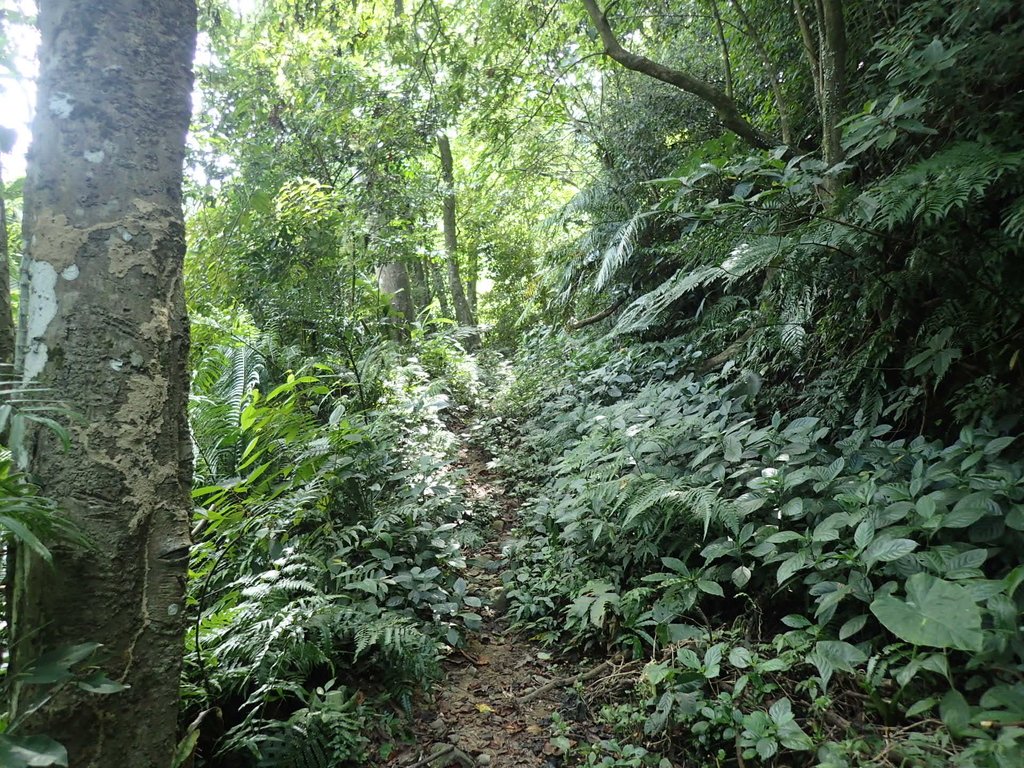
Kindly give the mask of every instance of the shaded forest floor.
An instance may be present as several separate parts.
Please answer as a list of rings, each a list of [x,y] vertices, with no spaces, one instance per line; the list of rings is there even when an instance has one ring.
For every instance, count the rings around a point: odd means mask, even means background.
[[[452,650],[443,662],[444,678],[437,682],[426,701],[419,703],[412,727],[414,743],[401,746],[384,765],[397,768],[491,765],[502,768],[561,766],[560,750],[551,743],[552,714],[577,699],[572,685],[579,672],[569,663],[556,664],[549,650],[510,629],[506,618],[503,580],[511,534],[518,524],[521,502],[502,475],[489,465],[491,457],[486,448],[474,442],[470,427],[459,431],[462,442],[457,466],[466,472],[466,493],[475,508],[493,510],[493,519],[485,527],[485,542],[468,553],[465,577],[473,593],[485,597],[484,621],[480,632],[469,636],[466,648]]]

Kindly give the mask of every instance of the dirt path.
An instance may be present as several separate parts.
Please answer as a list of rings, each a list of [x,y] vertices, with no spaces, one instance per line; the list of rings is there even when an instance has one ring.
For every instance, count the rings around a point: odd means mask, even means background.
[[[497,768],[524,768],[556,766],[562,764],[550,742],[550,714],[562,704],[568,690],[557,682],[572,671],[555,668],[542,647],[510,632],[502,615],[502,573],[505,567],[503,542],[517,523],[520,501],[506,491],[499,475],[486,466],[490,458],[481,448],[470,443],[467,430],[458,465],[467,471],[467,489],[475,507],[495,509],[496,516],[489,527],[489,541],[469,555],[466,577],[474,593],[490,599],[490,606],[483,610],[484,625],[463,650],[452,652],[443,663],[445,675],[432,692],[434,701],[421,711],[413,725],[415,744],[400,750],[387,765],[397,768],[491,765]]]

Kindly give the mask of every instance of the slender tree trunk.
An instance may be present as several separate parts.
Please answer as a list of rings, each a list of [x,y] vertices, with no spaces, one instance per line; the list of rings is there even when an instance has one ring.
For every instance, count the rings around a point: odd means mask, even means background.
[[[844,154],[841,144],[841,131],[839,124],[843,116],[846,87],[846,70],[847,45],[842,0],[820,0],[821,40],[821,73],[822,83],[821,106],[824,158],[829,165],[835,165],[843,160]]]
[[[478,318],[478,294],[477,289],[479,273],[479,254],[478,250],[475,246],[470,253],[470,273],[466,283],[467,297],[471,314],[473,318]]]
[[[387,294],[390,305],[394,313],[391,319],[391,326],[396,332],[399,338],[409,339],[409,325],[415,318],[415,313],[412,296],[411,284],[406,266],[403,262],[397,261],[388,263],[381,267],[378,273],[378,282],[380,290]]]
[[[410,275],[410,279],[412,287],[412,296],[415,312],[417,314],[423,311],[430,303],[432,296],[424,264],[421,259],[414,259],[412,263],[412,269]]]
[[[445,280],[442,274],[440,265],[431,262],[429,266],[430,270],[431,280],[434,286],[434,290],[439,302],[442,315],[447,318],[451,318],[452,315],[446,289]]]
[[[710,0],[710,6],[716,25],[716,32],[721,50],[725,75],[725,94],[730,99],[734,99],[733,77],[728,42],[725,34],[724,27],[718,7],[717,0]]]
[[[101,665],[108,676],[131,687],[115,695],[99,696],[65,685],[40,710],[30,711],[39,693],[36,686],[15,687],[13,713],[26,718],[21,732],[46,734],[66,745],[73,768],[168,768],[176,742],[179,680],[183,641],[183,594],[189,543],[191,447],[186,416],[188,331],[182,287],[182,262],[185,248],[181,193],[185,133],[189,124],[197,8],[192,0],[104,0],[41,0],[38,17],[41,37],[38,101],[25,197],[24,326],[19,329],[20,380],[57,392],[80,417],[69,422],[72,448],[66,452],[49,429],[30,429],[18,458],[92,543],[88,549],[62,545],[54,548],[56,566],[51,568],[23,549],[17,559],[12,634],[15,671],[47,649],[90,641],[103,643]]]
[[[730,0],[733,6],[737,12],[761,59],[763,68],[774,98],[779,115],[779,120],[783,143],[792,147],[793,143],[792,131],[784,98],[778,79],[778,72],[772,61],[762,38],[757,28],[745,11],[739,0]]]
[[[5,187],[2,175],[2,164],[0,164],[0,380],[6,379],[10,373],[10,367],[14,361],[15,334],[10,295],[10,288],[9,247],[6,214]],[[4,153],[10,150],[6,147],[0,146],[0,150]]]
[[[441,160],[441,175],[444,186],[443,201],[443,226],[449,285],[452,296],[457,322],[463,326],[473,326],[473,319],[462,282],[458,258],[457,224],[456,217],[456,197],[454,183],[453,160],[449,139],[444,133],[438,135],[437,142]]]

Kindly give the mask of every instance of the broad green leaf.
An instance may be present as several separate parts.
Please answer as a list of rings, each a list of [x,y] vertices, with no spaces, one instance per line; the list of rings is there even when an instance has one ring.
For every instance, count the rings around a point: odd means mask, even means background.
[[[971,709],[964,696],[955,689],[952,689],[945,694],[940,702],[939,708],[940,716],[943,722],[954,736],[962,734],[969,727]]]
[[[956,649],[976,652],[981,650],[983,639],[981,628],[981,611],[966,589],[958,585],[924,573],[916,573],[906,581],[906,601],[890,595],[884,595],[875,599],[870,606],[871,611],[888,630],[901,639],[915,645]]]
[[[1006,436],[993,439],[984,446],[983,450],[985,454],[990,455],[997,454],[1013,443],[1016,439],[1016,437]]]
[[[820,641],[815,644],[815,649],[807,656],[807,661],[816,667],[821,678],[823,686],[826,687],[835,671],[853,672],[856,665],[860,664],[867,660],[867,655],[857,647],[849,643],[841,641]]]
[[[912,540],[903,538],[883,538],[874,541],[862,554],[862,558],[869,567],[877,562],[892,562],[912,552],[917,548],[918,544]]]
[[[729,661],[732,666],[738,669],[744,669],[750,666],[752,661],[752,656],[749,650],[742,646],[738,646],[731,649],[729,655]]]
[[[0,766],[7,768],[32,768],[48,766],[68,766],[68,756],[64,747],[52,739],[45,736],[30,736],[20,737],[7,734],[0,734]]]
[[[843,624],[838,633],[840,639],[845,640],[859,632],[866,624],[867,618],[867,614],[861,614],[850,619]]]
[[[801,550],[783,562],[779,568],[777,574],[777,582],[780,586],[799,571],[807,567],[809,563],[810,559],[806,551]]]
[[[749,581],[751,577],[751,569],[746,566],[741,565],[734,569],[731,575],[731,579],[733,583],[737,588],[742,589]]]

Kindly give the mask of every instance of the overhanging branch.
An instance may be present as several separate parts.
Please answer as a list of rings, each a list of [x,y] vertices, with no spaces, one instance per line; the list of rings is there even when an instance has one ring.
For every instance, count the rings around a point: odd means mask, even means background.
[[[601,39],[606,55],[628,69],[635,71],[666,83],[695,96],[713,107],[723,126],[756,148],[767,149],[779,143],[762,132],[742,116],[734,100],[718,88],[683,71],[667,67],[643,56],[628,51],[620,44],[605,15],[595,0],[581,0]]]

